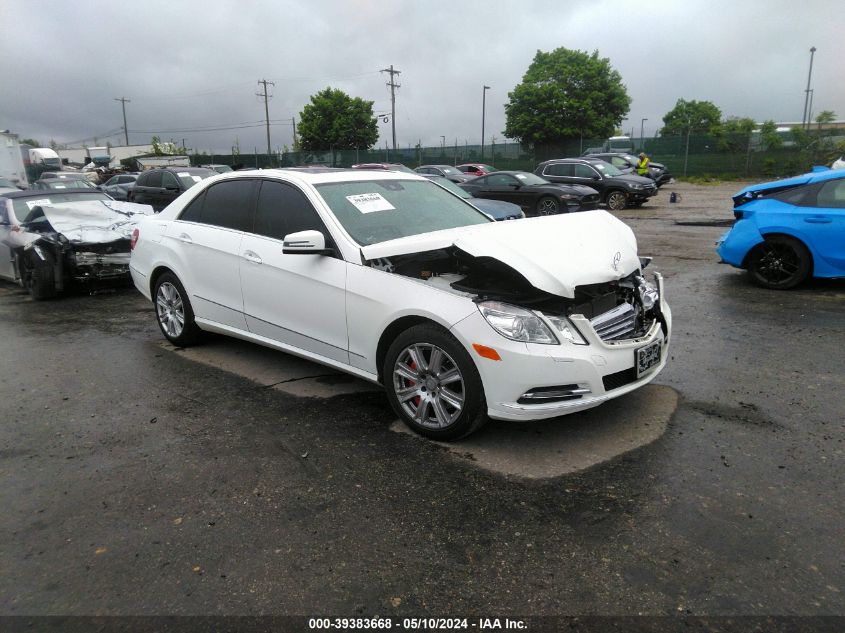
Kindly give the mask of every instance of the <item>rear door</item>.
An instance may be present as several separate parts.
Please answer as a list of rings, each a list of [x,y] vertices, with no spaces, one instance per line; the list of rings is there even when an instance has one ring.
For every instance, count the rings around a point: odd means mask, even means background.
[[[258,181],[249,179],[238,179],[215,184],[205,190],[187,206],[178,219],[168,227],[166,238],[179,260],[177,273],[190,296],[196,317],[239,330],[247,330],[243,312],[243,302],[240,277],[240,248],[245,229],[251,227],[255,191]]]
[[[831,265],[841,270],[845,270],[845,178],[826,182],[822,184],[815,199],[815,205],[810,199],[810,206],[804,207],[802,215],[802,221],[804,232],[811,236],[813,246],[819,255]]]
[[[260,182],[253,230],[244,236],[240,249],[240,275],[242,282],[245,318],[251,332],[305,351],[348,364],[349,360],[346,318],[346,287],[347,263],[340,257],[312,254],[283,254],[283,239],[285,235],[304,230],[318,230],[326,236],[327,248],[331,243],[331,236],[305,193],[293,184],[274,180],[264,180]]]

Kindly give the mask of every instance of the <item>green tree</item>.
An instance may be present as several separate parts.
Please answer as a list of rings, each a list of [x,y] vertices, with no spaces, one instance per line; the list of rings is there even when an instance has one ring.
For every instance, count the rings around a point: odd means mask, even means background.
[[[836,115],[834,111],[829,110],[825,110],[816,115],[815,121],[818,125],[818,129],[820,132],[822,125],[831,123],[836,120]]]
[[[663,119],[664,125],[660,132],[662,136],[674,136],[701,133],[719,134],[721,125],[721,111],[716,105],[709,101],[702,101],[678,99],[674,108],[664,115]]]
[[[760,139],[764,150],[768,150],[780,148],[783,144],[783,139],[777,132],[777,126],[775,122],[771,120],[766,120],[760,127]]]
[[[22,144],[29,145],[33,147],[38,148],[42,147],[40,141],[30,138],[20,139],[20,144]]]
[[[721,123],[718,130],[718,146],[720,150],[733,152],[744,151],[748,148],[749,142],[752,132],[756,127],[756,123],[753,119],[746,117],[737,117],[731,116]]]
[[[551,144],[581,137],[594,138],[610,136],[628,112],[631,101],[619,73],[611,67],[609,59],[599,57],[598,51],[590,53],[561,47],[550,52],[538,51],[519,84],[508,95],[509,101],[505,106],[506,120],[505,137],[515,139],[524,144]]]
[[[311,103],[304,106],[297,129],[299,148],[308,151],[315,151],[332,149],[370,149],[378,140],[378,128],[373,112],[373,102],[351,97],[341,90],[328,87],[309,98]]]

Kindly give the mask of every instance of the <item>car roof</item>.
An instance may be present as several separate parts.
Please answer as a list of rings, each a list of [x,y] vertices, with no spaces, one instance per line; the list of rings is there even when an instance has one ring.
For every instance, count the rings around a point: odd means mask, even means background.
[[[454,166],[445,164],[425,164],[427,165],[422,165],[419,167],[424,167],[445,168],[450,168],[454,169]]]
[[[199,171],[214,171],[208,168],[202,167],[166,166],[160,166],[146,171],[153,171],[157,169],[161,170],[178,171],[196,172]]]
[[[17,191],[0,194],[3,198],[16,199],[34,197],[42,197],[48,194],[43,190],[35,191],[31,190],[25,191]],[[95,189],[87,188],[73,188],[71,187],[61,191],[62,196],[67,193],[83,193],[87,194],[96,193],[103,193]]]
[[[757,184],[746,187],[733,196],[738,197],[745,193],[788,188],[805,184],[815,183],[830,180],[845,178],[845,170],[840,170],[827,169],[820,171],[807,173],[789,178]]]
[[[237,178],[243,178],[258,177],[267,178],[277,177],[314,185],[318,184],[338,182],[367,181],[374,179],[374,170],[316,167],[294,167],[286,168],[256,169],[219,174],[217,182]],[[422,175],[417,175],[407,172],[388,170],[378,170],[377,180],[414,180],[427,181]]]

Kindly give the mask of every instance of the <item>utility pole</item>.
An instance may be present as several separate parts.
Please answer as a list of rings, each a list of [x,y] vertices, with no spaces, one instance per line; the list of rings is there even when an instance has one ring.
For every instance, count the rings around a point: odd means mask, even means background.
[[[128,136],[128,131],[126,117],[125,107],[125,103],[132,101],[123,97],[113,99],[116,101],[120,101],[122,105],[123,118],[124,124],[125,139],[125,143],[128,147],[129,143]]]
[[[392,135],[392,145],[395,153],[397,147],[396,142],[395,113],[395,89],[401,87],[400,84],[396,84],[394,81],[394,75],[401,74],[401,71],[395,70],[392,64],[388,69],[381,69],[380,72],[386,72],[390,74],[390,80],[386,85],[391,88],[391,113]]]
[[[272,153],[270,140],[269,117],[268,99],[271,97],[268,93],[267,85],[275,86],[274,82],[263,79],[258,81],[259,84],[263,84],[264,89],[263,93],[256,93],[256,95],[264,98],[265,108],[266,131],[267,141],[267,151],[268,157]]]
[[[491,87],[484,85],[482,95],[483,93],[482,108],[482,124],[481,147],[481,156],[480,163],[484,161],[485,119],[486,101],[486,91]]]
[[[810,65],[808,75],[807,88],[805,91],[805,96],[804,113],[802,119],[802,128],[806,129],[809,128],[809,121],[807,117],[808,104],[810,96],[810,89],[812,70],[814,54],[817,50],[815,46],[814,46],[809,49],[811,54]]]
[[[296,131],[296,126],[295,117],[291,117],[293,132],[292,151],[296,151],[297,146]]]
[[[644,151],[644,123],[649,119],[647,118],[642,118],[641,121],[641,125],[640,146],[640,152]]]

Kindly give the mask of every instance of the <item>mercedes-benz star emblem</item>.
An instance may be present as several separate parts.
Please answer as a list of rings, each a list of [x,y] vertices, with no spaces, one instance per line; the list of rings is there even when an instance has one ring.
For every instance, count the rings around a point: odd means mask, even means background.
[[[618,264],[620,263],[621,259],[621,253],[617,251],[613,256],[612,265],[613,270],[618,272]]]

